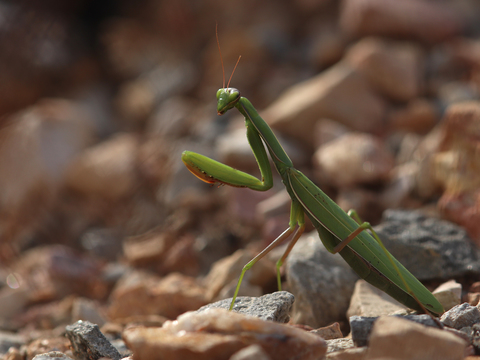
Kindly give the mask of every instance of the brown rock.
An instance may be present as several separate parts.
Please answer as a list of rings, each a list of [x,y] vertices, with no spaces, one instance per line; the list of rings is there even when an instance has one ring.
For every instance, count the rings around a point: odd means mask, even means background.
[[[450,106],[447,110],[441,129],[442,140],[439,146],[439,152],[435,154],[432,160],[433,171],[436,179],[445,190],[443,195],[438,204],[439,209],[445,217],[465,227],[475,242],[480,240],[480,214],[477,210],[480,203],[480,174],[480,161],[478,161],[478,149],[480,145],[480,102],[468,102]]]
[[[241,349],[232,355],[229,360],[269,360],[271,359],[268,355],[263,349],[260,345],[254,344]]]
[[[3,239],[13,241],[19,236],[28,237],[30,232],[34,231],[49,212],[55,201],[59,191],[62,177],[69,162],[90,143],[92,134],[91,119],[77,103],[58,99],[46,99],[23,111],[12,115],[5,119],[5,126],[0,128],[0,192],[0,225]],[[0,253],[5,253],[8,241],[4,241],[0,246]]]
[[[39,339],[32,341],[34,342],[29,343],[26,349],[26,360],[31,360],[37,355],[42,354],[53,351],[58,351],[64,353],[70,350],[70,341],[66,338],[62,336],[62,337],[47,339]]]
[[[85,194],[93,196],[98,196],[110,199],[118,199],[132,193],[135,188],[137,180],[135,170],[135,156],[137,148],[137,141],[134,135],[123,133],[125,134],[119,134],[108,140],[88,149],[78,156],[70,165],[66,174],[66,183],[68,187]]]
[[[386,105],[376,94],[372,92],[365,78],[350,66],[344,63],[339,63],[328,70],[308,80],[291,87],[287,90],[271,105],[260,114],[268,122],[273,129],[289,135],[313,149],[314,139],[314,125],[319,119],[327,118],[341,122],[355,130],[364,131],[377,131],[381,128]]]
[[[175,321],[169,321],[161,328],[131,328],[124,331],[123,338],[129,348],[133,350],[136,359],[185,359],[189,358],[202,359],[226,359],[239,350],[253,344],[258,344],[273,359],[317,359],[322,357],[326,351],[325,341],[319,337],[299,329],[220,309],[213,309],[200,313],[188,313],[181,316]]]
[[[162,266],[163,260],[167,252],[174,243],[176,239],[173,235],[166,232],[162,229],[153,229],[144,234],[127,238],[123,244],[123,252],[125,257],[129,264],[136,267],[143,267],[152,266],[157,269]]]
[[[319,182],[325,182],[339,188],[360,184],[380,182],[386,180],[394,164],[394,159],[383,143],[372,135],[360,133],[348,133],[320,147],[314,154],[314,164],[316,167],[316,175]]]
[[[346,61],[349,63],[366,77],[371,85],[378,91],[396,101],[407,101],[419,95],[422,89],[423,70],[422,53],[420,48],[412,44],[404,43],[400,43],[373,38],[366,38],[358,42],[350,49],[346,55]]]
[[[354,292],[352,296],[349,308],[347,312],[347,317],[358,315],[359,316],[375,316],[388,315],[398,311],[404,310],[407,308],[382,291],[372,286],[364,280],[361,279],[356,282]]]
[[[467,292],[467,297],[466,302],[471,305],[474,306],[478,306],[478,305],[480,301],[480,293],[475,293],[469,292],[468,294]]]
[[[95,299],[104,298],[107,288],[100,275],[103,265],[100,261],[76,251],[69,247],[61,245],[51,245],[47,246],[36,247],[24,252],[20,258],[13,266],[15,273],[19,274],[20,279],[29,279],[30,287],[29,300],[34,303],[60,299],[72,294],[76,294]]]
[[[119,319],[136,315],[147,315],[154,314],[163,316],[172,319],[185,312],[191,310],[196,310],[207,303],[204,289],[198,286],[194,278],[188,277],[177,273],[173,273],[161,279],[154,276],[137,272],[127,275],[121,279],[112,293],[110,300],[110,305],[108,312],[111,319]]]
[[[394,0],[348,0],[343,2],[340,21],[342,27],[346,31],[357,36],[376,35],[383,36],[406,37],[428,42],[439,42],[449,37],[460,34],[463,26],[461,17],[450,8],[442,3],[411,0],[398,1]]]
[[[3,355],[3,359],[6,360],[25,360],[25,356],[24,355],[22,351],[22,353],[16,348],[12,346],[12,347],[9,348],[7,353]]]
[[[338,322],[336,322],[332,324],[325,327],[320,328],[312,330],[309,332],[311,333],[319,336],[326,340],[341,338],[343,337],[343,335],[341,331],[340,326]]]
[[[368,359],[409,359],[413,360],[436,359],[456,359],[460,360],[464,358],[464,352],[467,346],[466,342],[457,336],[445,331],[438,329],[421,325],[404,319],[393,317],[380,317],[375,323],[370,336],[368,354]]]
[[[213,265],[211,270],[203,282],[207,288],[207,298],[211,301],[217,300],[223,288],[235,288],[239,277],[243,268],[256,254],[245,250],[237,250],[234,254],[218,261]],[[265,258],[259,261],[246,273],[243,281],[244,285],[250,284],[256,286],[262,286],[275,278],[275,265]],[[245,288],[240,288],[240,296],[246,296],[252,294],[245,294]],[[258,295],[256,292],[254,295]]]
[[[438,116],[437,111],[433,104],[428,100],[421,98],[416,98],[408,102],[404,108],[391,111],[388,116],[387,122],[391,125],[392,129],[409,132],[414,132],[420,134],[424,134],[432,129],[438,121]]]

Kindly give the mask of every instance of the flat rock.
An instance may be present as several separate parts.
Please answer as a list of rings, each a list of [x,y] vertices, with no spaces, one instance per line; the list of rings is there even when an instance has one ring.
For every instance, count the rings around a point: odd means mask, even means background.
[[[375,324],[370,338],[367,359],[408,359],[412,360],[439,359],[464,359],[464,354],[467,343],[459,337],[446,331],[443,331],[437,328],[428,327],[409,321],[400,318],[390,317],[380,317]]]
[[[269,123],[272,128],[290,136],[312,148],[314,144],[314,125],[319,119],[326,118],[338,121],[355,130],[368,132],[378,130],[382,125],[382,120],[386,110],[386,106],[383,100],[371,90],[366,79],[349,65],[344,63],[338,63],[326,71],[306,81],[291,87],[279,96],[277,100],[261,113],[262,117]]]
[[[297,328],[240,314],[222,309],[211,309],[200,313],[196,312],[189,312],[182,315],[175,321],[167,321],[162,328],[151,328],[139,327],[126,329],[123,333],[123,337],[129,348],[133,350],[134,356],[137,360],[152,359],[181,359],[194,358],[199,360],[206,359],[212,360],[219,359],[227,359],[240,350],[254,344],[260,345],[265,353],[272,359],[318,359],[323,357],[327,348],[325,341],[319,337]]]
[[[237,297],[233,310],[238,313],[257,317],[263,320],[285,323],[289,321],[290,317],[289,313],[295,300],[294,296],[290,293],[286,291],[281,291],[266,295],[259,297]],[[215,308],[229,309],[231,304],[232,298],[229,298],[210,304],[204,306],[196,311],[200,313]]]
[[[37,355],[32,359],[34,360],[72,360],[72,359],[63,353],[59,351],[53,351],[46,353]]]
[[[286,262],[286,274],[288,287],[295,296],[292,318],[294,322],[308,325],[316,328],[327,325],[344,317],[349,304],[354,285],[358,278],[356,274],[339,255],[333,255],[326,250],[315,231],[307,236],[302,236],[293,249]]]
[[[136,315],[161,315],[171,319],[175,318],[186,311],[195,310],[207,303],[205,296],[205,290],[197,284],[194,278],[176,273],[172,273],[162,278],[149,274],[137,271],[125,275],[118,282],[110,297],[110,305],[108,311],[109,319],[117,319],[125,318]]]
[[[421,48],[411,43],[403,43],[370,37],[361,40],[351,47],[346,56],[348,62],[364,74],[375,89],[390,98],[399,101],[407,101],[414,98],[420,94],[422,89],[423,69],[422,55]]]
[[[389,315],[402,310],[406,310],[406,307],[394,299],[384,292],[378,289],[362,279],[361,279],[356,282],[354,291],[351,299],[349,308],[347,312],[347,317],[355,316],[362,316],[369,317],[374,316]]]

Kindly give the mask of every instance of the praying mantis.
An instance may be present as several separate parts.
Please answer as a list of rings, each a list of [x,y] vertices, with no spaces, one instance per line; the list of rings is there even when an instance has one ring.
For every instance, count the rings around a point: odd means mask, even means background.
[[[273,175],[266,148],[283,183],[291,199],[290,221],[286,230],[261,252],[245,265],[240,275],[229,310],[234,308],[236,299],[245,273],[259,260],[275,247],[291,236],[292,237],[283,255],[276,263],[278,288],[281,289],[280,268],[297,241],[305,230],[305,215],[309,218],[316,229],[323,244],[328,251],[333,254],[339,253],[352,269],[362,278],[409,308],[435,316],[441,315],[444,311],[442,306],[429,290],[389,253],[376,233],[368,222],[362,223],[354,211],[345,212],[318,187],[300,171],[296,169],[269,126],[260,116],[249,100],[241,96],[239,90],[229,87],[233,73],[225,88],[225,75],[222,89],[217,90],[217,114],[222,115],[235,107],[245,118],[246,136],[258,164],[261,175],[260,179],[197,153],[185,150],[182,155],[182,160],[189,170],[201,180],[210,184],[223,184],[235,187],[242,187],[264,192],[273,186]]]

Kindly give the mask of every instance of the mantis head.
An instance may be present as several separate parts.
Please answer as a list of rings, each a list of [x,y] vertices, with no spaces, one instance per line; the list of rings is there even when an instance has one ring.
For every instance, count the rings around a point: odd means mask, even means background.
[[[235,104],[239,101],[240,97],[240,91],[235,88],[226,87],[228,88],[222,88],[218,90],[216,95],[217,97],[217,114],[222,115],[235,106]]]

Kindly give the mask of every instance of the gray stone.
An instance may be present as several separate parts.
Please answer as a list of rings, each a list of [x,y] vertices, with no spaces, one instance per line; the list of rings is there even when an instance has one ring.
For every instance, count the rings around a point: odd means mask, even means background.
[[[301,323],[316,328],[324,326],[344,318],[348,307],[355,283],[358,277],[339,254],[333,255],[326,250],[315,231],[309,236],[302,237],[294,247],[286,262],[286,276],[289,289],[296,297],[292,317],[295,323]]]
[[[340,339],[336,339],[326,340],[327,344],[327,353],[344,350],[355,347],[354,343],[351,338],[338,338]]]
[[[266,320],[283,323],[287,323],[290,318],[289,313],[296,298],[291,293],[284,291],[280,291],[274,293],[265,295],[260,297],[237,297],[233,310],[234,311],[243,314],[257,317],[261,319]],[[197,310],[197,312],[202,312],[214,308],[218,308],[229,309],[231,304],[232,298],[228,298],[211,304],[206,305]]]
[[[72,359],[63,353],[58,351],[52,351],[50,352],[36,355],[33,359],[34,360],[72,360]]]
[[[352,339],[355,345],[359,347],[362,346],[367,346],[369,337],[374,324],[378,317],[369,317],[353,316],[349,318],[351,330]],[[423,314],[421,315],[411,315],[401,316],[393,315],[396,317],[408,320],[427,326],[434,327],[438,328],[438,325],[429,315]]]
[[[437,279],[448,279],[469,274],[480,275],[480,251],[474,247],[465,230],[450,222],[426,216],[419,211],[391,210],[386,210],[383,215],[382,223],[374,228],[382,240],[387,249],[415,276],[420,280]]]
[[[118,360],[122,358],[120,354],[116,349],[106,338],[100,331],[98,326],[87,321],[79,321],[74,324],[66,326],[66,336],[71,342],[74,355],[77,360],[96,360],[106,356],[114,360]]]
[[[473,306],[467,303],[462,304],[454,307],[448,311],[444,313],[440,319],[441,322],[445,325],[459,330],[465,327],[468,327],[480,322],[480,310],[475,306]]]

